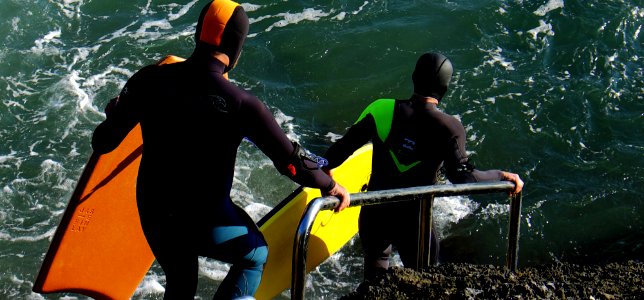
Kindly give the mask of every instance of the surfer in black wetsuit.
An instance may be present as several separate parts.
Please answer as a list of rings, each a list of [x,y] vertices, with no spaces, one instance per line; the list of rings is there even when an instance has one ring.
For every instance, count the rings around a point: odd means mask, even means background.
[[[367,143],[373,142],[372,173],[368,187],[370,191],[428,185],[436,184],[439,169],[444,166],[447,178],[453,183],[508,180],[515,183],[514,193],[521,191],[523,183],[517,174],[496,170],[481,171],[469,164],[465,147],[466,137],[464,128],[460,121],[454,117],[438,110],[437,106],[446,92],[453,72],[451,63],[445,56],[435,53],[426,53],[419,58],[412,76],[415,91],[409,100],[380,99],[371,103],[341,139],[332,145],[324,156],[328,161],[327,171],[338,166],[356,150]],[[404,265],[410,266],[415,265],[417,255],[418,223],[419,202],[411,202],[368,206],[362,207],[359,222],[359,232],[364,252],[364,268],[365,279],[371,279],[379,271],[388,269],[392,246],[396,247]],[[432,233],[432,249],[438,250],[436,235]]]
[[[275,120],[270,110],[256,97],[228,81],[226,74],[235,66],[248,30],[248,17],[240,5],[229,0],[216,0],[206,5],[202,11],[197,27],[195,52],[184,62],[160,66],[153,65],[143,68],[130,78],[117,99],[113,99],[106,108],[107,119],[95,129],[92,141],[92,148],[99,153],[107,153],[115,149],[136,124],[142,125],[143,150],[137,181],[137,201],[142,227],[153,252],[166,276],[166,287],[164,299],[194,299],[198,280],[198,255],[212,258],[232,264],[230,271],[217,290],[215,299],[231,299],[247,295],[252,296],[259,285],[268,250],[262,234],[248,215],[232,202],[230,195],[233,179],[236,154],[242,139],[248,138],[271,159],[278,170],[292,180],[302,185],[320,189],[323,194],[337,196],[341,201],[336,210],[342,210],[349,205],[349,193],[320,169],[314,157],[297,144],[290,141]]]

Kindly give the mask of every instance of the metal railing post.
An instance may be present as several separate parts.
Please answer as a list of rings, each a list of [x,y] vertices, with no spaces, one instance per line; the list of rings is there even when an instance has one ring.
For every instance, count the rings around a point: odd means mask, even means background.
[[[510,216],[508,234],[508,249],[506,259],[506,265],[508,269],[514,272],[517,268],[518,260],[519,238],[521,212],[522,196],[521,192],[511,197],[510,212]]]
[[[418,244],[417,259],[415,269],[419,271],[430,266],[432,259],[432,243],[433,211],[434,196],[430,195],[422,200],[420,200],[419,206],[419,229]]]
[[[300,222],[295,235],[295,241],[293,251],[292,276],[291,281],[291,299],[304,299],[304,289],[306,273],[306,259],[308,248],[309,235],[315,219],[317,215],[322,208],[325,202],[332,199],[316,198],[307,205]]]
[[[422,257],[419,261],[423,266],[428,265],[431,260],[431,208],[434,197],[499,192],[506,192],[514,189],[514,184],[507,181],[499,182],[484,182],[478,183],[437,185],[367,192],[351,194],[351,202],[349,207],[359,206],[374,205],[386,202],[417,201],[421,199],[426,202],[424,210],[429,210],[429,216],[425,215],[423,222],[425,226],[421,230],[427,238],[422,244],[429,243],[423,251]],[[306,274],[306,257],[308,249],[308,241],[313,224],[317,215],[320,211],[333,209],[340,201],[335,197],[330,196],[313,199],[307,206],[295,233],[292,266],[291,291],[291,299],[304,299],[304,290]],[[517,269],[518,255],[519,228],[521,213],[521,193],[512,197],[510,207],[510,217],[508,237],[508,251],[506,259],[506,265],[512,272]]]

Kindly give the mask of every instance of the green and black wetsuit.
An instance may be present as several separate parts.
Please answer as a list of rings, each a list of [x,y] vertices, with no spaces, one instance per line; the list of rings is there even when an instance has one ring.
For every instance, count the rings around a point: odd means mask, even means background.
[[[447,178],[453,183],[502,180],[502,173],[498,170],[481,171],[474,168],[469,164],[465,147],[466,137],[464,128],[459,120],[437,109],[436,105],[418,100],[379,99],[371,103],[363,112],[357,121],[342,138],[332,145],[324,156],[329,160],[328,168],[334,168],[339,165],[358,148],[369,142],[373,142],[373,152],[372,173],[369,185],[370,191],[428,185],[436,184],[439,169],[444,165]],[[393,246],[397,248],[404,265],[414,265],[416,259],[418,230],[418,202],[398,203],[363,207],[360,216],[360,237],[365,253],[365,278],[370,278],[377,269],[388,268],[388,258]],[[437,249],[437,241],[432,248]]]

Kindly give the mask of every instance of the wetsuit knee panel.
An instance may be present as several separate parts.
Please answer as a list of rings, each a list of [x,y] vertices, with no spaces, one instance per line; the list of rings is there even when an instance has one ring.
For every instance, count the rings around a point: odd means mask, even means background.
[[[248,253],[244,258],[248,264],[248,265],[256,267],[263,267],[263,265],[267,262],[268,254],[268,247],[266,246],[261,246],[256,248],[255,248]]]

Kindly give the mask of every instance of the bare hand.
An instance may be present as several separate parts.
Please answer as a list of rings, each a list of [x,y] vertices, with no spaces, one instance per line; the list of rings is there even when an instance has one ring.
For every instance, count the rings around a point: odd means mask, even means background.
[[[335,212],[339,212],[343,210],[349,206],[350,204],[350,195],[346,189],[343,186],[336,182],[336,183],[333,189],[332,189],[327,193],[328,195],[337,197],[340,201],[340,202],[335,208]]]
[[[524,183],[521,179],[518,174],[503,171],[503,180],[512,181],[515,185],[515,189],[510,193],[512,194],[516,194],[520,192],[522,190]]]

